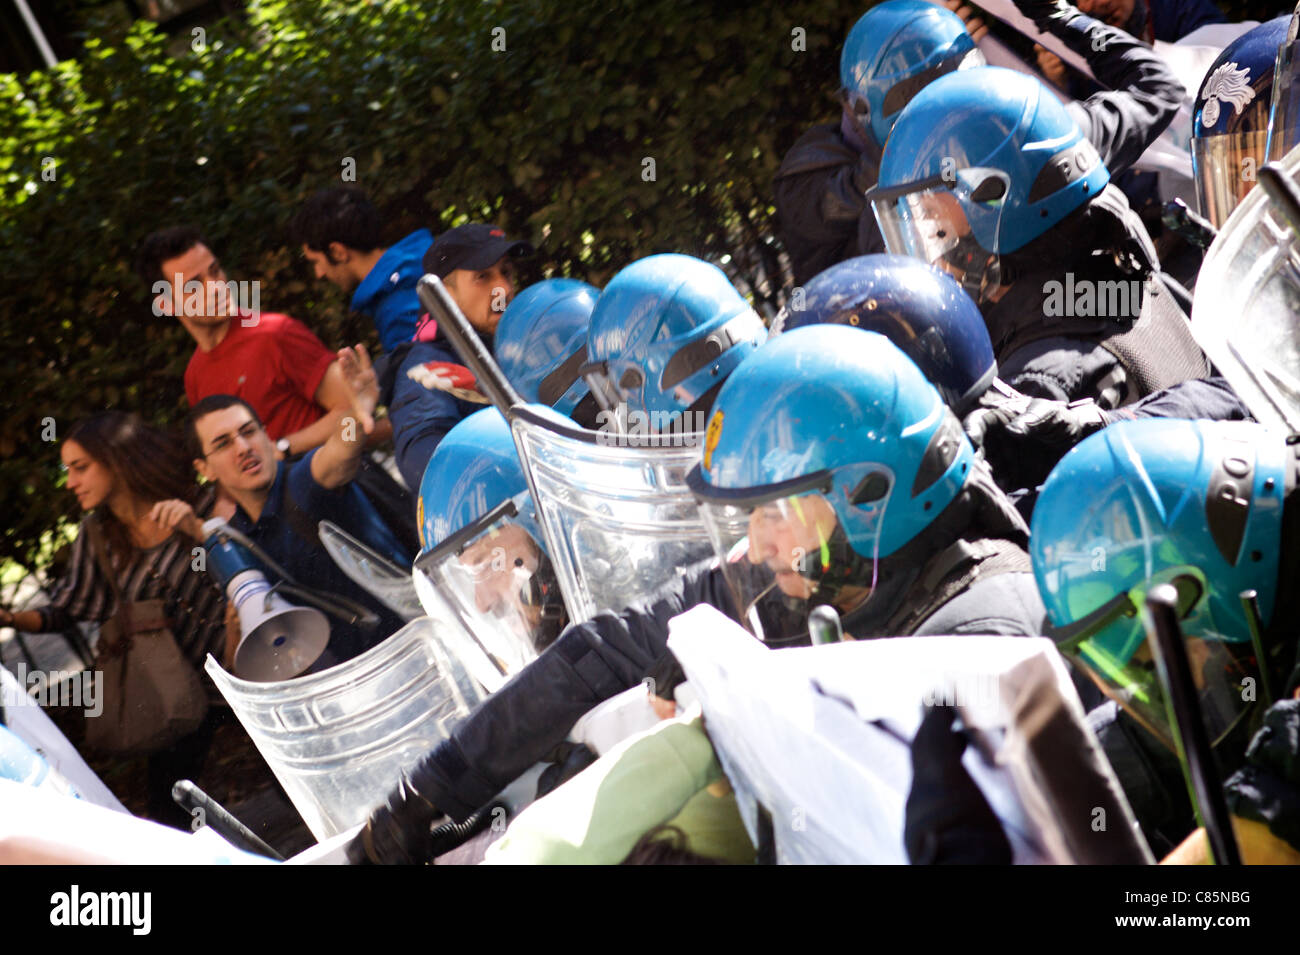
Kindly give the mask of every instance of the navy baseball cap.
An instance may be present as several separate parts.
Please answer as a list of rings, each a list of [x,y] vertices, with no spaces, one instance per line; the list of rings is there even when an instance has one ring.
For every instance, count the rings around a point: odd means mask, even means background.
[[[423,258],[423,268],[441,278],[445,278],[456,269],[475,270],[488,268],[506,255],[518,257],[532,254],[536,250],[526,241],[508,239],[500,227],[479,223],[471,223],[454,228],[438,236]]]

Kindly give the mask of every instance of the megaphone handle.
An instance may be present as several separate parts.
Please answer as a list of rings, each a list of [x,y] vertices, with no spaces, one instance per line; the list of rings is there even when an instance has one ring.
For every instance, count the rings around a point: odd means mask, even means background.
[[[275,585],[284,594],[305,602],[349,624],[373,631],[379,624],[379,616],[361,605],[347,599],[335,596],[327,597],[303,587],[281,581]]]

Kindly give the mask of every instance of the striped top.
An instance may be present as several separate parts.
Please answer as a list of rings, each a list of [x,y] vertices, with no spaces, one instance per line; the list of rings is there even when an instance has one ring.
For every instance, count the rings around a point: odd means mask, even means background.
[[[195,570],[197,542],[178,531],[154,547],[133,550],[130,562],[124,567],[119,555],[110,557],[118,573],[118,587],[128,601],[162,599],[180,652],[201,670],[208,651],[220,660],[224,649],[225,596],[199,561]],[[49,604],[38,609],[44,632],[59,632],[79,621],[106,621],[118,610],[111,586],[105,580],[94,555],[87,524],[83,520],[73,547],[68,573],[51,587]],[[215,484],[203,487],[195,503],[195,513],[202,519],[209,515],[216,498]]]

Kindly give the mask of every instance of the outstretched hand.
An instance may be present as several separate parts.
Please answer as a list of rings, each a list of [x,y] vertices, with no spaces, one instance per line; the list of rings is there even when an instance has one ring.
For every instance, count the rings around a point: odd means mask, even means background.
[[[373,413],[378,401],[379,394],[378,381],[365,346],[360,344],[353,347],[340,349],[338,353],[339,365],[350,394],[352,412],[366,434],[371,434],[375,426]]]

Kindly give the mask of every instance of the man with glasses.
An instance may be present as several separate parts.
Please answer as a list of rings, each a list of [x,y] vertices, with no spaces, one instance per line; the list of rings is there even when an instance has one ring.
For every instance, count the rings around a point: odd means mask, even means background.
[[[364,347],[339,351],[339,365],[351,399],[350,408],[323,444],[292,464],[277,460],[273,443],[251,405],[231,395],[212,395],[195,404],[188,421],[188,435],[196,470],[237,503],[230,525],[250,538],[301,584],[360,603],[379,617],[378,626],[370,629],[332,618],[329,648],[314,669],[323,669],[361,653],[400,628],[404,621],[340,571],[318,540],[316,526],[326,519],[402,567],[412,560],[354,481],[367,434],[372,433],[378,388]]]

